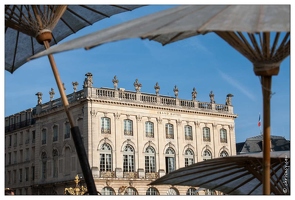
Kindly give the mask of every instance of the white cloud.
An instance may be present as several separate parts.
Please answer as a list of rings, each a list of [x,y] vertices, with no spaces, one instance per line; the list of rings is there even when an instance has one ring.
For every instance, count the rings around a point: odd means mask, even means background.
[[[223,79],[233,86],[234,87],[241,91],[244,94],[250,99],[254,101],[255,101],[255,95],[254,95],[244,86],[227,74],[224,73],[218,69],[217,70]]]

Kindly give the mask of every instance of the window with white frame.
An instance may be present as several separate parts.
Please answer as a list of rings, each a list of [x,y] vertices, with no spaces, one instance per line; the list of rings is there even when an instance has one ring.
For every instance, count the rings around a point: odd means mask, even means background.
[[[193,150],[189,148],[189,150],[188,148],[185,152],[185,157],[184,155],[185,159],[185,167],[190,165],[194,163],[194,154]]]
[[[198,195],[198,193],[196,189],[194,188],[189,188],[186,193],[186,195]]]
[[[100,171],[104,171],[104,172],[108,171],[112,171],[112,150],[110,145],[106,143],[105,143],[101,146],[100,153]]]
[[[175,153],[174,148],[173,150],[170,146],[166,151],[165,153],[165,157],[166,171],[167,174],[175,170]]]
[[[146,148],[145,155],[145,172],[148,173],[155,173],[156,171],[155,166],[156,168],[155,161],[155,151],[153,147],[150,146]]]
[[[127,144],[125,147],[123,154],[123,172],[134,172],[134,162],[135,164],[134,155],[134,149],[131,145]]]
[[[126,188],[124,195],[138,195],[138,193],[136,189],[132,187],[127,187],[129,188]]]
[[[221,130],[220,128],[220,142],[223,143],[227,143],[227,133],[226,129],[222,128]]]
[[[109,187],[105,187],[102,189],[102,193],[100,194],[105,195],[115,195],[115,192],[113,188]]]
[[[220,154],[220,157],[225,157],[229,156],[227,152],[224,150],[222,150]]]
[[[154,123],[149,121],[145,122],[146,137],[152,137],[153,139],[154,135]]]
[[[146,195],[159,195],[159,194],[158,190],[154,187],[152,187],[148,188],[148,190],[146,191]]]
[[[165,127],[166,137],[168,139],[174,139],[174,135],[173,124],[169,123],[167,123],[166,125],[165,123]]]
[[[203,141],[208,142],[210,142],[211,141],[210,136],[210,128],[206,127],[204,127],[203,130]]]
[[[111,134],[111,123],[110,118],[106,117],[102,117],[101,120],[101,133],[107,134]]]
[[[189,125],[185,125],[184,127],[185,133],[185,140],[193,140],[192,129],[193,128]]]
[[[212,159],[212,154],[210,150],[206,149],[205,151],[204,149],[203,156],[203,160],[207,160]]]
[[[124,135],[128,135],[132,136],[133,134],[133,121],[128,119],[125,119],[124,122]]]
[[[179,192],[176,188],[172,187],[168,189],[170,190],[167,191],[167,195],[179,195]]]

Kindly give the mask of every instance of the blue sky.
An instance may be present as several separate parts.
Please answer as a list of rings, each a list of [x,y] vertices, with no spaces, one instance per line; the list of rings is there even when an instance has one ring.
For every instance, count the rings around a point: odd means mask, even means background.
[[[197,100],[204,102],[209,102],[209,92],[214,91],[216,104],[225,104],[226,95],[230,93],[234,95],[232,102],[234,109],[234,113],[238,115],[235,121],[236,142],[241,142],[250,137],[260,135],[260,129],[257,125],[259,113],[263,114],[262,99],[262,92],[259,77],[255,76],[251,62],[213,33],[202,36],[196,36],[164,46],[157,42],[138,39],[131,39],[105,44],[87,51],[82,49],[59,53],[54,55],[57,66],[62,80],[65,84],[67,94],[73,92],[72,82],[76,81],[79,83],[78,90],[82,89],[85,74],[90,71],[93,75],[94,87],[113,87],[112,79],[116,75],[119,81],[119,87],[134,91],[133,84],[136,78],[142,85],[141,92],[155,93],[154,86],[157,81],[160,86],[160,94],[174,96],[173,89],[176,84],[179,90],[179,99],[191,99],[191,93],[194,86],[197,91]],[[52,87],[55,91],[55,99],[59,97],[58,90],[47,57],[42,57],[26,63],[12,74],[6,71],[4,73],[4,115],[6,116],[34,107],[37,103],[36,92],[43,92],[43,103],[49,101],[49,92]],[[278,77],[274,76],[272,80],[271,117],[271,134],[281,136],[290,139],[290,56],[282,62]],[[122,13],[100,21],[91,26],[84,29],[60,42],[61,43],[98,30],[158,11],[172,7],[155,5],[139,8],[130,12]]]

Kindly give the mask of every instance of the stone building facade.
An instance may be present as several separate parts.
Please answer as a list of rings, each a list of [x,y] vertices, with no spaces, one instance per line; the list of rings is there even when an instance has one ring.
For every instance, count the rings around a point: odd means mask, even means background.
[[[98,192],[104,195],[174,195],[203,194],[214,192],[191,187],[162,185],[156,186],[147,185],[153,180],[179,168],[208,159],[236,154],[234,120],[237,116],[233,111],[231,102],[232,94],[227,95],[225,104],[215,104],[213,91],[209,94],[211,102],[201,102],[196,99],[197,93],[193,88],[191,100],[178,99],[178,86],[174,87],[174,97],[159,95],[160,86],[156,82],[154,94],[141,93],[141,85],[137,79],[134,83],[135,91],[127,91],[122,88],[118,88],[118,80],[116,75],[113,80],[114,88],[93,88],[92,73],[87,73],[82,90],[77,91],[78,82],[73,82],[74,92],[67,96],[70,103],[69,109],[81,133],[96,186]],[[5,187],[13,188],[16,194],[64,194],[65,188],[74,186],[74,179],[77,174],[81,177],[81,184],[83,184],[83,176],[70,131],[70,127],[60,99],[54,100],[54,90],[50,89],[50,102],[42,103],[42,92],[36,94],[38,99],[36,107],[5,117]]]

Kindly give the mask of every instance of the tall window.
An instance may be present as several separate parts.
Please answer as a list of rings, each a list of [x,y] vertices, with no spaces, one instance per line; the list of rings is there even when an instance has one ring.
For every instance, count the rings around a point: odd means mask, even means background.
[[[166,138],[169,139],[174,139],[174,135],[173,124],[167,123],[165,126]]]
[[[194,154],[192,149],[187,149],[185,152],[185,167],[190,165],[194,163]]]
[[[45,144],[46,144],[47,130],[46,129],[42,129],[42,145]]]
[[[58,127],[59,126],[55,125],[53,127],[53,142],[58,141]]]
[[[100,171],[112,171],[112,152],[111,152],[112,150],[110,145],[106,143],[104,143],[101,148],[100,151]]]
[[[132,120],[126,119],[124,121],[124,135],[131,135],[132,137],[133,133],[133,124]]]
[[[41,164],[42,172],[41,176],[43,178],[41,179],[46,179],[46,174],[47,170],[46,166],[47,168],[47,156],[45,152],[42,152],[41,157],[42,166]]]
[[[153,139],[154,135],[154,126],[153,122],[147,121],[146,123],[145,121],[146,136],[147,137],[152,137]]]
[[[110,134],[111,132],[111,125],[110,118],[104,117],[102,117],[101,120],[101,133]]]
[[[58,152],[55,148],[52,153],[53,161],[52,165],[53,163],[53,177],[58,177]]]
[[[149,146],[149,148],[148,146],[145,152],[145,172],[148,173],[152,173],[156,172],[155,165],[155,151],[153,147]]]
[[[25,181],[29,181],[29,167],[26,167],[25,170]]]
[[[134,162],[135,164],[134,157],[134,150],[132,146],[128,144],[125,147],[123,155],[123,172],[134,172]]]
[[[226,129],[222,128],[221,130],[220,128],[220,142],[223,143],[227,143],[227,133]]]
[[[66,121],[65,126],[64,139],[66,139],[70,138],[70,124],[71,123],[67,122]]]
[[[115,190],[114,192],[113,188],[109,187],[104,187],[102,190],[102,195],[115,195]]]
[[[185,140],[193,140],[192,131],[192,127],[188,125],[185,125],[184,130],[185,128]]]
[[[206,149],[203,153],[203,160],[207,160],[212,159],[212,152],[211,154],[210,150]]]
[[[148,188],[148,190],[146,191],[146,195],[159,195],[159,194],[158,190],[154,187],[152,187]]]
[[[67,146],[64,151],[65,152],[64,155],[64,175],[70,175],[71,169],[71,157],[72,159],[71,154],[71,149]]]
[[[166,171],[167,174],[175,170],[175,151],[171,148],[169,147],[166,151],[165,155]]]
[[[224,150],[220,153],[220,157],[225,157],[229,156],[227,152]]]
[[[203,130],[203,141],[210,142],[210,129],[208,127],[204,127]]]

